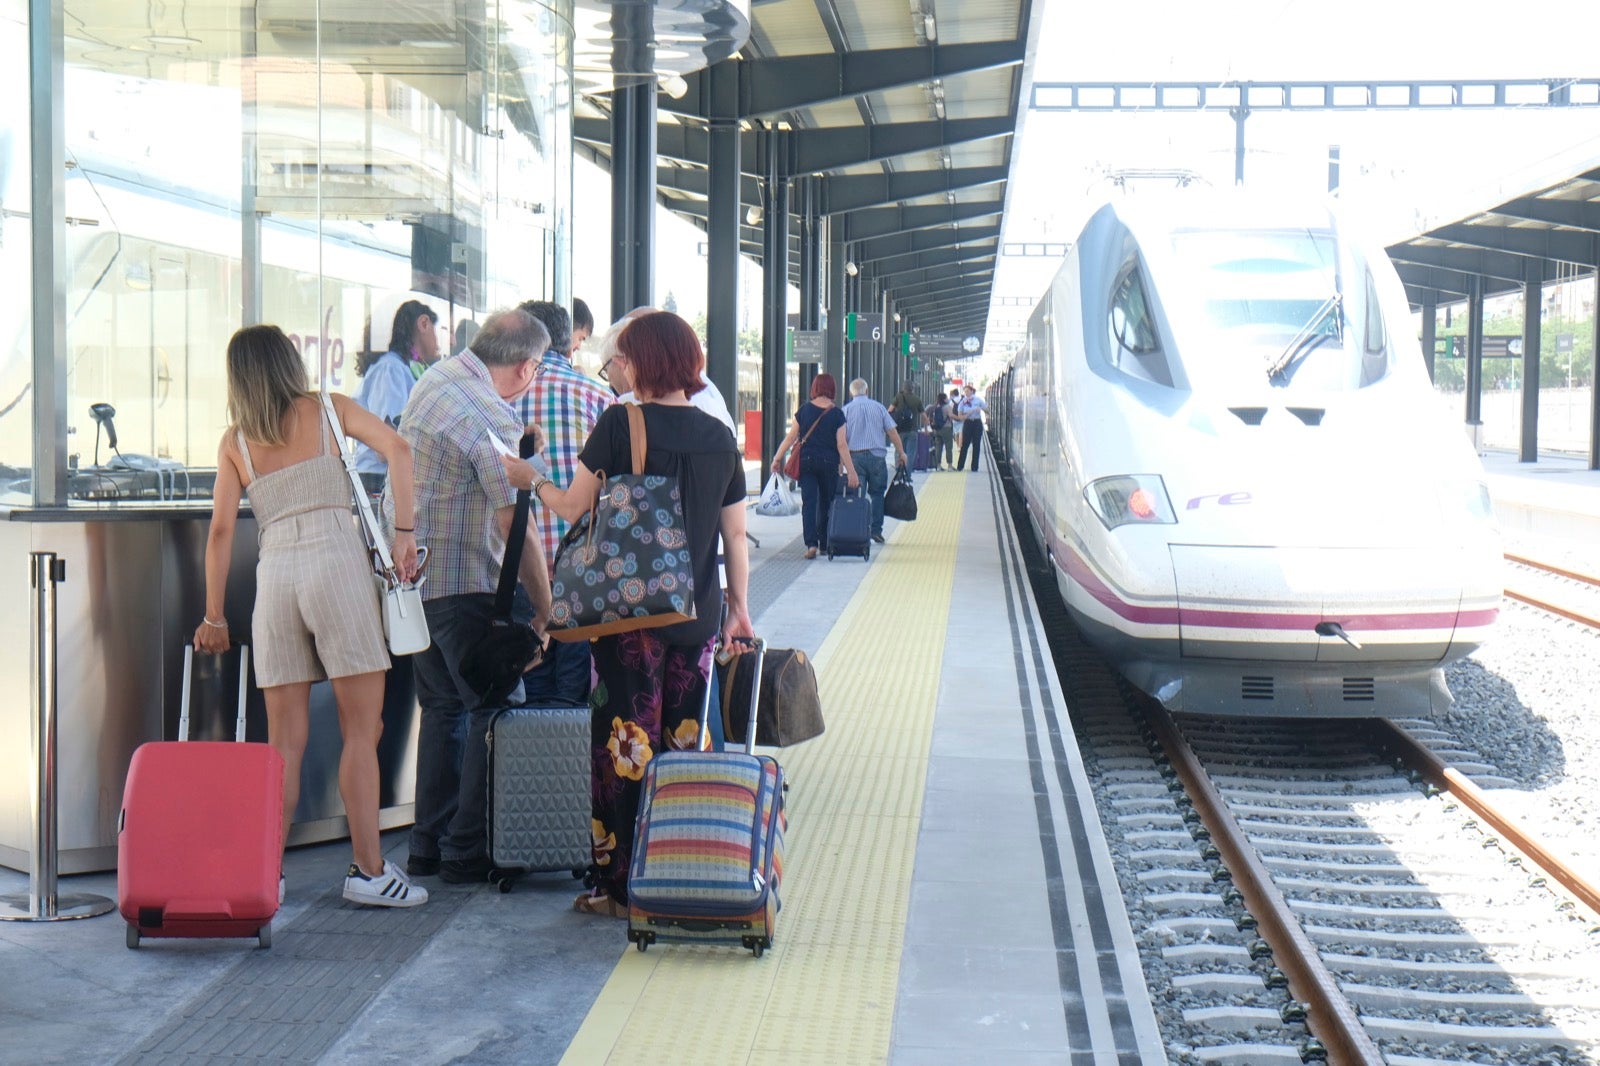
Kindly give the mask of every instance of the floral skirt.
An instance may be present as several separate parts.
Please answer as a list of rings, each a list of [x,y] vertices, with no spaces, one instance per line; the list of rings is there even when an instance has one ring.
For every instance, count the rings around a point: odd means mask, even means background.
[[[591,693],[593,861],[587,881],[591,888],[624,902],[645,767],[658,751],[693,748],[710,668],[712,641],[699,645],[668,645],[647,629],[600,638],[592,643],[594,682]]]

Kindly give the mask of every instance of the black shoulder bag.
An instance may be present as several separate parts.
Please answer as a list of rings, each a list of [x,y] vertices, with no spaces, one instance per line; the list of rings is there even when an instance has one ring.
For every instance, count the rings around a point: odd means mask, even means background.
[[[506,544],[494,607],[494,614],[487,631],[468,649],[459,666],[460,675],[479,697],[479,707],[502,706],[519,683],[523,675],[542,661],[544,649],[540,640],[531,627],[512,621],[513,598],[528,524],[531,496],[530,490],[518,490],[514,514]],[[526,460],[536,449],[536,437],[525,433],[519,444],[519,455]]]

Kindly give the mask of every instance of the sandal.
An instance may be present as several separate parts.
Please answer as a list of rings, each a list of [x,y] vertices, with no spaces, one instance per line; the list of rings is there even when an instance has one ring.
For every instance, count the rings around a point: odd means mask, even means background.
[[[628,906],[607,894],[595,895],[585,892],[574,898],[573,909],[578,913],[624,919],[628,918]]]

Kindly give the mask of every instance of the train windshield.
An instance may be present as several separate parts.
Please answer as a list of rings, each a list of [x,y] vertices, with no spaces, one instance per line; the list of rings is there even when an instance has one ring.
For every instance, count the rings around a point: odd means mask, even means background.
[[[1369,349],[1376,334],[1380,356],[1384,353],[1382,325],[1366,266],[1341,257],[1340,243],[1333,229],[1280,230],[1194,230],[1174,232],[1171,244],[1187,298],[1174,310],[1186,320],[1183,328],[1205,338],[1201,345],[1185,345],[1185,367],[1192,381],[1264,383],[1287,391],[1356,389],[1375,380]]]

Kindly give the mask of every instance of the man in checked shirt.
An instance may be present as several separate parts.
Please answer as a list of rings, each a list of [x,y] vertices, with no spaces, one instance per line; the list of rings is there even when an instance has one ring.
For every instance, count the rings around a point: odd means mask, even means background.
[[[543,432],[551,480],[564,489],[574,477],[578,454],[604,409],[613,401],[611,390],[575,369],[571,359],[573,336],[571,317],[563,306],[549,301],[527,301],[518,306],[540,321],[550,333],[550,348],[517,408],[522,424],[536,423]],[[576,702],[588,700],[591,668],[588,642],[549,642],[543,662],[523,677],[526,706],[551,698]],[[533,513],[552,575],[558,546],[569,525],[547,507],[537,506]],[[521,622],[532,618],[532,610],[519,587],[513,616]]]

